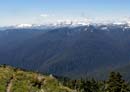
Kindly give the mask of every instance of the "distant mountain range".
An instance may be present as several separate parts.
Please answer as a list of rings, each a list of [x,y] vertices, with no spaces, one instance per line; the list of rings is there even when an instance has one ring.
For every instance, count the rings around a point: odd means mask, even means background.
[[[78,78],[86,76],[91,76],[99,78],[105,78],[105,74],[110,71],[115,70],[119,70],[125,67],[126,67],[126,65],[130,63],[130,28],[129,23],[123,23],[101,24],[78,24],[72,26],[73,23],[68,24],[64,23],[66,24],[54,25],[38,25],[40,26],[21,25],[20,28],[18,27],[5,28],[1,28],[0,35],[0,64],[7,64],[19,67],[30,70],[33,70],[45,73],[51,73],[60,76],[64,76]],[[129,71],[124,74],[129,75]],[[129,67],[127,67],[127,70],[129,70]]]
[[[6,26],[0,27],[0,30],[13,29],[41,29],[54,28],[66,27],[70,26],[68,27],[73,27],[80,26],[89,25],[90,24],[88,20],[84,20],[78,21],[77,20],[73,21],[69,20],[64,20],[66,21],[58,21],[55,23],[51,23],[43,24],[39,25],[41,24],[19,24],[10,26]]]
[[[72,20],[74,21],[70,20],[64,20],[58,21],[54,23],[39,24],[19,24],[10,26],[6,26],[0,27],[0,30],[13,29],[42,29],[53,28],[68,27],[73,27],[84,26],[93,25],[97,26],[106,25],[128,25],[126,26],[130,27],[130,21],[129,20],[127,21],[110,22],[105,22],[105,21],[102,23],[98,22],[100,23],[96,23],[91,21],[87,19],[85,20],[79,20],[81,21],[77,20]]]

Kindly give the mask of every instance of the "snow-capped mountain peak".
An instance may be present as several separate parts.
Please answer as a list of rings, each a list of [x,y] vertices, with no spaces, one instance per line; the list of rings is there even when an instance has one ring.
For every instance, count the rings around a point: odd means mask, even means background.
[[[33,26],[32,24],[20,24],[15,26],[17,27],[15,28],[29,28]]]
[[[58,20],[57,23],[58,26],[78,26],[83,25],[81,26],[89,25],[91,23],[87,20]]]

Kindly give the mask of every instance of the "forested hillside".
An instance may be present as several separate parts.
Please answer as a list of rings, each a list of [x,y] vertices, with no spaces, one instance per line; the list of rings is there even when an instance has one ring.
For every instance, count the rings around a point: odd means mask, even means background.
[[[86,26],[68,27],[60,27],[52,29],[48,28],[49,29],[9,29],[4,31],[0,31],[0,63],[3,64],[7,64],[23,68],[25,69],[38,71],[44,73],[51,73],[55,75],[79,78],[83,76],[92,76],[94,77],[99,76],[98,78],[102,78],[104,76],[108,76],[106,75],[101,76],[100,75],[105,73],[108,74],[109,71],[114,70],[121,67],[125,67],[130,61],[130,29],[127,24],[123,25],[118,25],[110,24],[108,25],[90,25]]]

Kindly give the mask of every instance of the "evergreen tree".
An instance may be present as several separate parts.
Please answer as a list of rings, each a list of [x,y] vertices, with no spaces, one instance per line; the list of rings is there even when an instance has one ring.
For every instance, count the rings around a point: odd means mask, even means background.
[[[106,83],[105,88],[106,92],[130,92],[130,89],[128,88],[128,84],[123,80],[121,74],[119,73],[111,72],[108,80]]]

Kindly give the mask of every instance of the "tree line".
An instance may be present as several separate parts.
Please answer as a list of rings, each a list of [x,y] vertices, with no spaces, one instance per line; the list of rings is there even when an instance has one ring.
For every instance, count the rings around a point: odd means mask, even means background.
[[[103,81],[98,81],[93,78],[91,79],[85,78],[87,79],[82,79],[82,78],[77,80],[73,80],[68,78],[62,78],[62,83],[63,85],[75,90],[78,92],[130,92],[130,84],[122,78],[122,75],[118,72],[111,72],[108,79]]]

